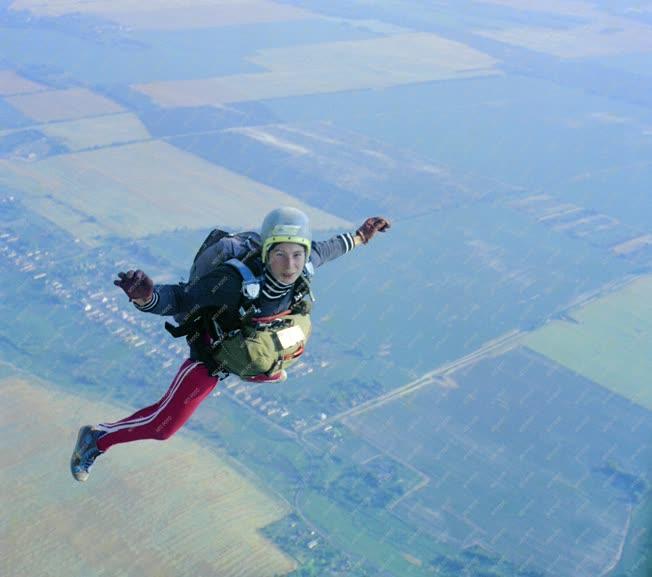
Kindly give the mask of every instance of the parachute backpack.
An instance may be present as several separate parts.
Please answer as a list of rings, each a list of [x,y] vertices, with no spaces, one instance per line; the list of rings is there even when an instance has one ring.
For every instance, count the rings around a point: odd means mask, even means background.
[[[260,310],[256,305],[259,297],[264,276],[257,277],[243,261],[261,251],[261,235],[251,231],[234,234],[215,228],[205,239],[194,258],[189,275],[188,284],[192,284],[209,274],[219,265],[226,264],[237,270],[242,278],[242,296],[244,301],[239,310],[241,322],[240,328],[227,333],[217,324],[217,307],[207,307],[196,310],[192,316],[178,315],[174,317],[179,326],[166,322],[165,327],[175,338],[186,336],[188,343],[197,345],[202,360],[212,374],[223,379],[232,373],[244,378],[275,374],[293,364],[303,352],[311,331],[311,303],[303,299],[307,296],[314,301],[310,286],[310,278],[314,271],[312,264],[307,263],[295,289],[295,295],[290,309],[272,317],[259,317]]]

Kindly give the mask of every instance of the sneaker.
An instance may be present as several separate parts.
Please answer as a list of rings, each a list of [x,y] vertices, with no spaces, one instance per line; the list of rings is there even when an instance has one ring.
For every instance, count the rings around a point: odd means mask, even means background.
[[[102,453],[98,448],[96,443],[98,438],[104,434],[88,425],[80,428],[77,440],[70,462],[71,473],[76,480],[82,482],[86,481],[90,473],[90,470],[96,458]]]

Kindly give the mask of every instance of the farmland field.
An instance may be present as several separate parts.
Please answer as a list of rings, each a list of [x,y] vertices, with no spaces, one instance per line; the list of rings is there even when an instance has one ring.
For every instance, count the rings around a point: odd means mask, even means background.
[[[92,245],[109,234],[131,238],[181,227],[196,228],[222,226],[245,229],[258,227],[265,214],[277,206],[291,204],[305,210],[318,230],[350,226],[346,221],[296,201],[291,196],[187,154],[163,142],[157,141],[54,157],[31,163],[0,161],[0,183],[26,194],[26,204]]]
[[[469,203],[499,192],[499,184],[452,173],[446,168],[405,150],[391,147],[342,127],[322,122],[287,124],[260,121],[260,125],[178,136],[169,140],[175,146],[273,187],[281,189],[310,204],[349,219],[363,218],[372,213],[388,213],[395,220],[417,216],[452,206]]]
[[[337,400],[337,406],[351,402],[350,391],[364,385],[372,396],[394,389],[445,363],[469,354],[487,342],[515,329],[532,329],[582,295],[599,289],[627,271],[627,264],[602,251],[564,237],[496,203],[479,202],[473,205],[395,221],[391,235],[380,237],[375,244],[363,247],[319,269],[313,284],[317,300],[314,310],[316,325],[310,352],[306,359],[315,370],[309,374],[293,374],[293,378],[310,393],[298,396],[281,384],[268,383],[263,392],[305,414],[317,416]],[[341,286],[349,287],[345,299],[336,290]]]
[[[401,0],[0,0],[0,318],[0,420],[5,444],[0,457],[5,572],[11,577],[113,576],[338,577],[647,577],[652,559],[652,395],[650,391],[652,323],[652,0]],[[232,376],[221,380],[177,436],[162,444],[152,441],[117,446],[99,460],[87,485],[73,482],[67,464],[78,425],[120,418],[160,398],[188,353],[188,343],[169,334],[160,315],[141,313],[114,282],[118,271],[141,268],[157,285],[183,283],[198,247],[211,228],[258,230],[267,211],[288,203],[308,212],[316,241],[355,229],[372,214],[389,218],[392,229],[319,269],[312,284],[314,329],[306,350],[283,382],[251,383]]]
[[[314,286],[318,301],[315,307],[316,328],[305,365],[291,369],[291,376],[301,392],[297,394],[287,387],[271,383],[260,393],[267,399],[273,399],[291,410],[291,421],[301,417],[314,424],[322,412],[330,415],[400,386],[447,362],[470,353],[485,343],[514,328],[531,328],[584,293],[596,290],[624,265],[593,250],[575,252],[582,246],[565,239],[562,252],[540,252],[545,243],[537,243],[535,239],[549,236],[517,218],[509,218],[509,226],[500,224],[507,216],[494,211],[483,203],[477,207],[439,213],[408,221],[412,230],[400,222],[395,224],[393,241],[379,239],[377,247],[368,247],[318,271]],[[356,279],[347,298],[337,299],[330,289],[347,283],[350,278]],[[535,261],[548,263],[543,276],[530,277],[530,263]],[[389,298],[393,278],[387,279],[387,270],[391,270],[394,278],[401,278],[400,291]],[[511,251],[518,243],[526,260],[514,259]],[[360,331],[365,319],[374,319],[374,330]],[[457,271],[452,275],[432,274],[433,270]],[[486,299],[495,299],[502,304],[494,309]],[[585,284],[589,277],[596,280],[603,279],[594,285]],[[447,247],[430,251],[417,247]]]
[[[595,14],[595,10],[591,4],[587,2],[568,2],[564,0],[478,0],[478,3],[512,7],[517,10],[525,10],[537,12],[583,16],[587,18]]]
[[[652,49],[652,27],[631,18],[626,18],[613,14],[614,8],[603,4],[588,2],[566,2],[558,0],[544,2],[529,0],[480,0],[484,3],[507,6],[520,10],[576,17],[582,19],[576,25],[553,29],[541,26],[513,27],[490,30],[478,30],[477,33],[496,40],[564,58],[576,58],[647,52]],[[625,8],[624,15],[629,11]]]
[[[635,74],[648,77],[652,76],[652,68],[649,64],[649,54],[643,53],[639,54],[635,53],[633,54],[625,54],[601,57],[601,61],[608,65],[608,66],[631,72]],[[652,11],[650,11],[650,15],[652,16]]]
[[[258,73],[171,82],[139,84],[133,86],[164,107],[209,105],[310,94],[378,88],[443,79],[463,78],[498,74],[495,59],[457,42],[453,42],[433,34],[409,33],[367,40],[336,42],[262,50],[248,59],[266,71]]]
[[[63,122],[50,123],[40,127],[40,130],[49,136],[57,139],[73,151],[77,151],[90,148],[106,146],[128,142],[146,140],[150,138],[148,131],[136,116],[130,113],[107,115]]]
[[[3,501],[3,538],[7,547],[4,565],[7,575],[45,575],[52,566],[66,566],[66,575],[80,577],[96,572],[96,563],[101,562],[102,570],[111,574],[174,575],[220,574],[257,577],[284,574],[294,569],[294,562],[272,546],[257,530],[287,514],[287,506],[261,493],[246,479],[205,447],[183,435],[164,444],[150,441],[115,448],[94,465],[93,477],[81,487],[69,476],[68,461],[78,426],[86,422],[121,414],[125,409],[94,403],[59,392],[49,383],[32,384],[8,377],[2,383],[2,416],[4,431],[2,494],[12,499]],[[27,517],[33,522],[16,522]],[[12,482],[19,475],[22,483]]]
[[[335,542],[337,546],[349,551],[353,555],[362,557],[366,560],[389,571],[392,575],[400,575],[406,577],[424,577],[429,574],[428,567],[421,567],[423,561],[410,555],[409,560],[405,558],[405,551],[389,544],[379,545],[384,539],[383,532],[387,530],[395,521],[379,523],[377,518],[367,517],[363,514],[342,507],[315,492],[310,492],[303,497],[300,503],[302,509],[322,530],[331,535],[337,536]],[[431,543],[430,553],[434,556],[438,548],[435,544]],[[414,540],[418,542],[424,539],[413,534]],[[416,543],[411,543],[413,548]]]
[[[652,356],[649,351],[652,340],[652,277],[647,276],[637,280],[616,293],[607,296],[569,313],[566,320],[555,320],[528,336],[525,342],[529,347],[578,373],[647,408],[652,410],[652,388],[649,383],[652,372]]]
[[[524,188],[532,192],[543,192],[606,214],[642,231],[649,231],[652,206],[649,183],[652,176],[652,138],[640,128],[652,125],[652,112],[648,108],[531,77],[510,75],[467,79],[457,82],[435,82],[393,87],[379,91],[320,94],[265,101],[265,105],[285,123],[300,124],[328,121],[341,129],[362,134],[395,147],[410,150],[433,163],[446,167],[454,174],[473,174]],[[537,137],[524,142],[523,134],[533,134]],[[543,114],[546,122],[536,120]]]
[[[21,113],[14,107],[9,104],[4,98],[0,97],[0,129],[4,130],[7,129],[16,128],[28,125],[32,123],[32,121]]]
[[[206,28],[224,26],[233,26],[254,23],[299,20],[318,17],[305,10],[269,0],[247,0],[243,2],[193,0],[186,2],[179,0],[151,0],[135,9],[132,1],[128,0],[113,1],[105,0],[90,2],[75,0],[64,0],[44,3],[37,0],[15,0],[10,7],[15,10],[28,10],[38,15],[57,16],[74,13],[89,14],[104,18],[135,29],[173,29]]]
[[[601,22],[594,25],[563,30],[528,27],[493,31],[477,31],[480,35],[509,44],[512,44],[535,51],[553,55],[562,58],[582,58],[609,55],[616,55],[631,52],[649,52],[652,48],[652,27],[643,25],[620,18],[613,18],[611,24],[613,28],[606,36],[604,31],[605,23]]]
[[[10,70],[0,70],[0,96],[5,96],[31,92],[36,92],[47,88],[22,77]]]
[[[12,96],[6,97],[7,102],[24,114],[38,122],[46,122],[58,120],[72,119],[121,112],[122,107],[102,96],[85,89],[69,89],[67,90],[43,91],[30,94]]]
[[[403,500],[393,509],[402,519],[450,545],[467,546],[475,543],[535,570],[553,569],[556,576],[591,577],[602,572],[614,562],[625,536],[633,506],[641,497],[641,488],[650,482],[652,419],[649,412],[612,394],[591,382],[522,348],[494,359],[488,359],[452,374],[458,388],[424,387],[412,395],[345,419],[347,427],[391,456],[400,456],[430,478],[429,484]]]
[[[310,525],[318,528],[320,537],[326,535],[331,544],[342,546],[355,560],[363,556],[367,562],[398,568],[402,575],[424,577],[429,573],[411,565],[401,556],[408,553],[426,560],[435,555],[447,552],[447,548],[436,542],[427,535],[420,535],[389,512],[362,507],[360,503],[343,505],[324,495],[321,489],[311,489],[305,484],[318,483],[321,487],[332,474],[338,475],[341,471],[339,467],[324,463],[324,457],[314,459],[292,438],[265,423],[249,412],[238,411],[238,405],[223,394],[214,402],[207,403],[190,425],[228,450],[238,460],[245,459],[251,469],[271,487],[293,501],[299,510],[308,520]],[[347,448],[361,448],[362,444],[356,438]],[[391,543],[385,541],[391,531]]]
[[[649,491],[646,499],[638,508],[633,517],[628,538],[623,549],[623,554],[618,564],[608,577],[615,577],[622,575],[629,577],[649,577],[652,573],[652,491]]]
[[[262,71],[248,59],[260,49],[373,38],[379,35],[367,29],[329,19],[310,19],[248,24],[240,26],[228,26],[217,29],[144,30],[130,31],[126,39],[119,35],[115,43],[95,42],[84,34],[67,34],[55,28],[22,28],[0,27],[0,52],[7,55],[16,67],[40,71],[57,69],[64,60],[74,78],[93,85],[113,85],[172,80],[197,79]],[[111,62],[111,66],[98,66],[98,62]],[[45,80],[49,78],[46,71]]]

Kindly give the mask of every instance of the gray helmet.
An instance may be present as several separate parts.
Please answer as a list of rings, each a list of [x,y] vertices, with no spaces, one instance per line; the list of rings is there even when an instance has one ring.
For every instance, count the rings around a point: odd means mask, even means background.
[[[268,253],[272,245],[276,243],[287,242],[299,244],[305,247],[306,251],[306,261],[310,255],[312,236],[308,217],[304,212],[292,207],[281,207],[270,212],[265,218],[261,227],[262,257],[263,262],[267,261]]]

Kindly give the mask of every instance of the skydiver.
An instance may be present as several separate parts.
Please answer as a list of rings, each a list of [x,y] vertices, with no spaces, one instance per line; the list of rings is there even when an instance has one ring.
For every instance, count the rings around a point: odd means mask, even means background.
[[[94,461],[114,445],[145,439],[166,440],[180,429],[220,380],[232,373],[252,382],[277,382],[287,379],[286,369],[302,355],[311,330],[310,314],[312,295],[310,282],[314,269],[349,252],[359,245],[368,243],[377,232],[384,232],[390,228],[390,221],[381,217],[370,217],[353,233],[339,234],[325,241],[313,241],[308,217],[297,208],[283,207],[269,213],[262,222],[261,232],[230,235],[217,230],[211,233],[198,252],[188,282],[174,285],[157,285],[141,270],[120,272],[114,284],[123,290],[139,311],[174,317],[180,324],[177,328],[166,322],[166,327],[174,336],[185,336],[191,350],[163,397],[155,403],[117,421],[84,426],[80,428],[70,464],[72,476],[78,481],[86,481]]]

